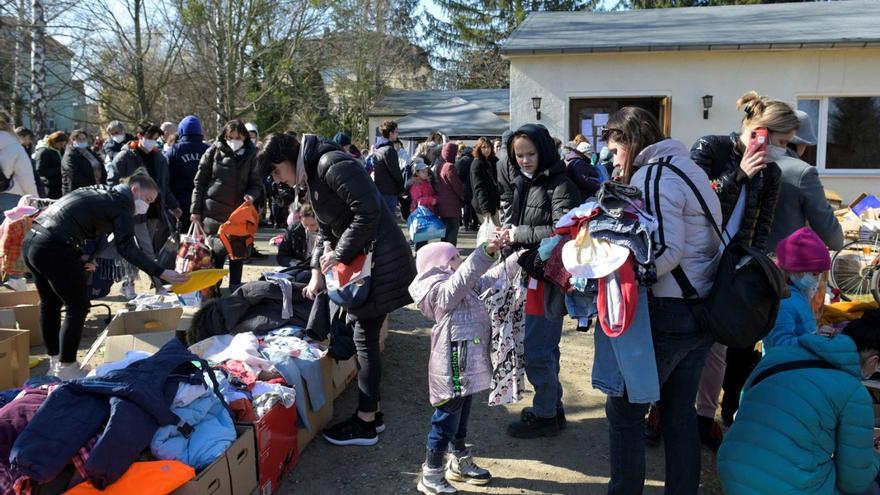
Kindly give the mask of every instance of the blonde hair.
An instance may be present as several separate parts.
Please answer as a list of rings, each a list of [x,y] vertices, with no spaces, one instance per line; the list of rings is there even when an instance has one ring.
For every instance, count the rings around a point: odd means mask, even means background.
[[[737,109],[745,112],[742,123],[744,128],[765,127],[771,132],[786,133],[799,129],[799,121],[792,107],[785,102],[760,95],[754,91],[749,91],[741,96],[737,101]]]
[[[587,140],[582,134],[577,134],[574,139],[573,142],[577,145],[588,141]]]
[[[60,142],[65,142],[69,141],[68,135],[62,131],[57,131],[47,136],[47,142],[50,146],[54,146],[56,144]]]
[[[5,131],[10,133],[14,133],[14,123],[12,117],[8,112],[4,110],[0,110],[0,131]]]

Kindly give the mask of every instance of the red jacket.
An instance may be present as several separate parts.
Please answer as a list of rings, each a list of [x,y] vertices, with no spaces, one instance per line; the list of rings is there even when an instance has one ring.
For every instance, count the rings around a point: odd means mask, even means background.
[[[420,205],[428,207],[432,211],[436,212],[435,205],[437,201],[437,197],[433,188],[429,182],[416,177],[412,181],[410,188],[411,204],[411,212],[415,210]]]
[[[442,149],[441,156],[444,162],[441,168],[440,175],[438,182],[438,202],[437,213],[442,218],[460,218],[464,196],[464,189],[454,163],[458,146],[454,143],[446,143]]]

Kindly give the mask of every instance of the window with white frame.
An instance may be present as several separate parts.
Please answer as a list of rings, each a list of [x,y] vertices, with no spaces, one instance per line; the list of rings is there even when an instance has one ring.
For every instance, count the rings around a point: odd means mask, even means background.
[[[828,96],[824,97],[800,98],[797,107],[809,115],[817,134],[817,146],[809,148],[803,157],[805,161],[817,166],[820,171],[831,174],[880,174],[880,96],[849,96],[843,97]]]

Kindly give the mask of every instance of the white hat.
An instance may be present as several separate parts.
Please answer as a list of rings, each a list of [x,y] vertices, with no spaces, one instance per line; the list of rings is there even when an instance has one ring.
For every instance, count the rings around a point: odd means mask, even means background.
[[[625,247],[610,243],[604,240],[591,237],[586,229],[582,229],[575,240],[568,241],[563,247],[561,256],[564,267],[575,277],[591,279],[598,279],[606,277],[622,266],[630,255],[630,251]]]
[[[591,147],[590,143],[585,141],[578,144],[576,148],[578,152],[579,152],[583,154],[587,154],[592,152],[592,147]]]
[[[250,122],[249,122],[245,124],[245,127],[248,132],[254,132],[259,134],[259,132],[258,128],[254,123]]]

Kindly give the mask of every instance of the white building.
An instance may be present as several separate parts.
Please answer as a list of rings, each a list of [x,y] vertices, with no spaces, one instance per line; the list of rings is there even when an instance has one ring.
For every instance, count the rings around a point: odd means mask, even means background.
[[[656,113],[668,135],[689,145],[704,134],[725,134],[739,129],[742,115],[735,107],[736,100],[749,89],[786,101],[811,114],[820,144],[805,158],[818,166],[826,187],[836,191],[848,202],[861,192],[880,194],[880,1],[853,0],[823,3],[805,3],[665,9],[602,13],[532,13],[505,43],[502,52],[511,62],[510,95],[511,128],[537,120],[532,98],[540,98],[540,122],[565,141],[580,133],[595,135],[608,114],[625,105],[640,105]],[[711,107],[705,113],[703,96],[711,95]]]

